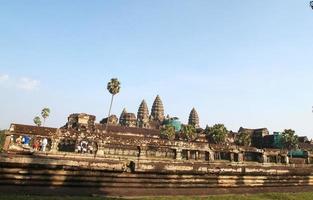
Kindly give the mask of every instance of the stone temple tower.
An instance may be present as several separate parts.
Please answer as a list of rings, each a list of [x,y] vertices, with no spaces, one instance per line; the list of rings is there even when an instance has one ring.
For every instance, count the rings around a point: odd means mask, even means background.
[[[137,126],[141,128],[149,128],[149,112],[147,104],[145,100],[142,100],[142,101],[139,107],[137,114]]]
[[[151,119],[154,120],[163,121],[164,117],[164,109],[163,104],[158,94],[156,98],[154,101],[153,106],[152,104],[151,115]]]
[[[124,108],[119,118],[119,123],[122,124],[123,124],[123,123],[125,119],[125,115],[127,112],[126,108]]]
[[[189,125],[193,125],[197,128],[201,127],[199,125],[199,117],[197,111],[196,112],[195,108],[193,108],[190,113],[188,123]]]

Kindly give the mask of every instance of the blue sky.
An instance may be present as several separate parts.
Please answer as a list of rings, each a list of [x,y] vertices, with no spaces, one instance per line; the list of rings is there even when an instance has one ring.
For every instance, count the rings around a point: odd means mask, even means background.
[[[225,0],[211,1],[203,0],[141,1],[129,0],[99,1],[22,1],[0,0],[0,113],[0,128],[7,128],[11,122],[31,124],[34,116],[40,113],[41,108],[48,106],[53,110],[46,125],[59,127],[65,123],[68,115],[74,112],[83,112],[96,115],[98,121],[107,115],[110,97],[106,89],[106,83],[112,77],[118,77],[122,83],[121,93],[116,96],[112,112],[119,115],[124,106],[130,112],[136,112],[141,100],[145,98],[150,108],[156,95],[160,95],[163,101],[166,113],[180,118],[182,122],[187,122],[189,112],[194,106],[199,113],[201,126],[223,123],[230,129],[236,131],[240,126],[252,128],[267,127],[271,131],[280,131],[286,128],[294,128],[298,134],[313,137],[313,78],[312,54],[313,50],[313,11],[309,6],[309,0],[264,0],[260,1],[242,0]]]

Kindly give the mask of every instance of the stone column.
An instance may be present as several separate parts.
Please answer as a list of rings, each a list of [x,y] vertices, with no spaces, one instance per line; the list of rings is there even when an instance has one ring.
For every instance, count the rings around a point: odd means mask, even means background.
[[[104,156],[104,148],[103,144],[99,142],[98,144],[97,142],[97,146],[98,148],[96,154],[96,156]]]
[[[55,153],[58,151],[58,145],[60,140],[58,139],[51,138],[51,147],[50,152]]]
[[[239,152],[238,155],[238,162],[243,162],[243,153]]]
[[[307,164],[310,164],[310,154],[307,150]]]
[[[195,151],[195,160],[199,160],[199,152],[197,151]]]
[[[234,162],[234,153],[232,151],[230,154],[230,161],[233,162]]]
[[[210,162],[214,162],[215,158],[214,160],[214,152],[213,151],[209,151],[209,160]]]
[[[181,156],[182,150],[180,149],[176,149],[176,160],[181,160],[182,158],[182,154]]]
[[[5,135],[5,139],[3,147],[3,150],[7,151],[9,148],[11,141],[11,135],[10,134],[6,132]]]
[[[263,154],[262,155],[262,159],[263,163],[268,163],[267,155]]]
[[[289,158],[287,154],[285,157],[285,160],[286,164],[289,164]]]

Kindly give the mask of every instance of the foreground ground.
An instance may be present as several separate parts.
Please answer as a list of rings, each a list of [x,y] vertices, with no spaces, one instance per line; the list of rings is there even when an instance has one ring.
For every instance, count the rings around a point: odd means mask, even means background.
[[[313,200],[313,192],[308,192],[306,193],[267,193],[251,195],[219,195],[215,196],[197,197],[185,197],[181,196],[175,197],[152,197],[134,198],[130,199],[146,200],[150,199],[161,200],[213,200]],[[126,199],[124,198],[115,198],[95,197],[63,197],[65,196],[59,197],[34,196],[22,195],[1,195],[0,200],[109,200]]]

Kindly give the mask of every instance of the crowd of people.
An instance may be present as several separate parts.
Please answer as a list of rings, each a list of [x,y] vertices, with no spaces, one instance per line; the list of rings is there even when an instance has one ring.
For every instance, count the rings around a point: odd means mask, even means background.
[[[93,143],[83,140],[82,141],[78,143],[76,147],[76,151],[79,153],[92,153],[90,154],[94,153],[95,147],[94,149]]]
[[[46,151],[48,143],[48,139],[44,137],[45,138],[35,138],[32,140],[33,139],[29,136],[24,135],[24,136],[21,135],[15,139],[15,142],[16,144],[27,148],[32,147],[34,150],[39,151]],[[12,139],[14,142],[14,138],[12,135]]]

